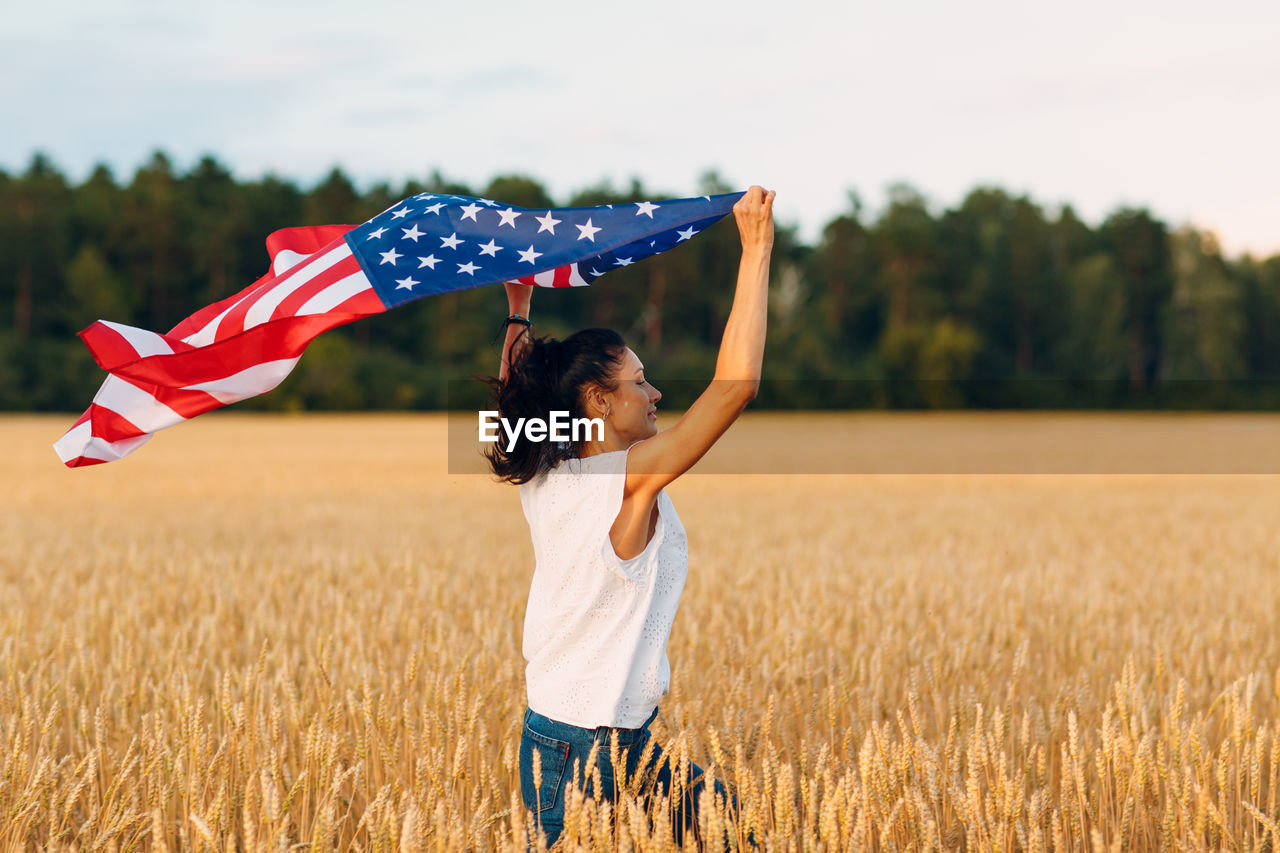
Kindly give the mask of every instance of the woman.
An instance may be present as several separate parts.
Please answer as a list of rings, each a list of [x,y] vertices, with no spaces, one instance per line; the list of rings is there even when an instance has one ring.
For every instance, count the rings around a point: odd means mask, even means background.
[[[510,452],[499,442],[487,453],[494,474],[521,487],[521,502],[532,533],[536,563],[524,629],[528,703],[518,756],[524,805],[536,813],[550,845],[563,830],[565,790],[574,777],[594,797],[612,799],[627,783],[637,779],[645,791],[673,798],[676,837],[697,826],[695,813],[702,787],[701,770],[692,765],[688,777],[676,781],[674,763],[650,739],[649,728],[671,677],[665,649],[689,565],[685,530],[663,488],[693,466],[731,425],[758,391],[765,338],[768,273],[773,240],[772,193],[754,185],[733,207],[743,248],[734,302],[722,340],[713,381],[672,428],[658,432],[655,411],[662,394],[646,379],[642,362],[614,331],[583,330],[561,342],[527,335],[531,287],[507,285],[510,313],[498,381],[494,383],[496,406],[502,418],[537,417],[549,422],[551,411],[569,411],[572,418],[599,418],[604,427],[568,442],[520,440]],[[717,782],[716,794],[728,797]]]

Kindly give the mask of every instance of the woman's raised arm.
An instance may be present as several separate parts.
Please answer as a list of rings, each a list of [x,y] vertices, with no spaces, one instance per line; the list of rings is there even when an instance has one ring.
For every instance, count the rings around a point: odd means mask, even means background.
[[[662,488],[693,466],[731,425],[758,392],[766,333],[768,276],[774,234],[772,208],[775,193],[753,185],[733,208],[742,243],[742,256],[733,304],[724,332],[712,382],[674,426],[632,446],[628,460],[626,492],[643,498],[655,496]]]
[[[506,282],[505,287],[508,300],[508,318],[516,314],[528,321],[533,286]],[[524,323],[512,323],[505,324],[505,333],[498,379],[505,382],[512,357],[517,354],[511,350],[529,328]],[[518,346],[522,347],[527,345],[528,338],[526,335]]]

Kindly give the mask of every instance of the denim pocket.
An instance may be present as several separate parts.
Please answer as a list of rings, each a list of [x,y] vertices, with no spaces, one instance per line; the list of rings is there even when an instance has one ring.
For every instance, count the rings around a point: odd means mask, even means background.
[[[570,744],[533,731],[526,721],[522,734],[519,759],[522,798],[527,809],[542,812],[555,806],[559,797],[570,749]],[[540,784],[535,788],[534,771],[534,754],[540,756]]]

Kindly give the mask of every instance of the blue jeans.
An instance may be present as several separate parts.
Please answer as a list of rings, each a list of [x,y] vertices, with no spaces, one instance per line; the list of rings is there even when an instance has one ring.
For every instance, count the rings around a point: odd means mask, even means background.
[[[525,712],[519,751],[519,768],[523,802],[526,808],[538,815],[540,828],[546,833],[548,845],[554,844],[563,830],[566,791],[578,765],[577,785],[588,795],[598,800],[614,801],[623,781],[617,770],[625,769],[626,780],[634,779],[640,771],[652,780],[645,791],[668,797],[676,763],[654,743],[644,770],[640,770],[640,760],[647,744],[651,742],[649,726],[657,714],[657,708],[638,729],[602,727],[591,729],[578,727],[556,721],[529,710]],[[676,842],[682,844],[685,831],[697,832],[698,799],[705,786],[702,769],[689,761],[688,778],[684,779],[684,795],[674,807],[673,826]],[[587,764],[593,745],[597,748],[594,767],[599,769],[601,791],[593,791],[592,767]],[[729,803],[736,815],[737,802],[718,780],[713,789]],[[622,768],[615,768],[610,756],[612,737],[616,732]],[[540,786],[534,783],[534,754],[540,755]]]

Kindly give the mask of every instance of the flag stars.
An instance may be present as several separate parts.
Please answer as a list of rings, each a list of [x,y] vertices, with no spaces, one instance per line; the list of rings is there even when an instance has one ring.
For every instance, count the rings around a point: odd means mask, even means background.
[[[387,229],[382,227],[370,232],[367,237],[366,240],[380,239]]]
[[[480,206],[473,203],[464,206],[460,209],[463,211],[461,219],[469,219],[478,222],[476,215],[480,209]]]
[[[426,207],[423,212],[439,215],[440,211],[445,205],[439,202]]]
[[[657,209],[660,206],[647,201],[645,201],[636,203],[638,208],[636,215],[645,215],[652,219],[653,219],[653,210]]]
[[[619,258],[615,260],[615,266],[623,267],[631,265],[634,261],[630,258]]]
[[[419,237],[425,236],[424,233],[419,230],[415,223],[410,229],[402,229],[403,233],[402,239],[412,240],[416,243]]]
[[[481,255],[487,255],[491,257],[496,257],[496,252],[501,250],[504,248],[497,245],[495,241],[491,239],[487,244],[484,244],[479,247],[479,251]]]
[[[435,265],[440,261],[432,254],[425,257],[418,257],[419,263],[420,261],[419,269],[426,268],[435,269]]]
[[[476,265],[470,262],[463,264],[458,264],[458,274],[466,273],[467,275],[474,276],[474,273],[480,268]]]
[[[380,253],[382,258],[380,265],[389,263],[394,266],[396,262],[402,255],[393,248],[388,251]]]
[[[456,237],[456,232],[454,232],[448,237],[442,238],[442,247],[445,247],[456,250],[458,246],[464,242]]]
[[[587,239],[594,243],[594,235],[603,229],[593,226],[591,218],[589,218],[585,225],[574,225],[579,229],[580,233],[578,240]]]
[[[541,233],[548,230],[554,237],[555,233],[554,228],[563,221],[559,220],[553,218],[549,210],[543,217],[535,217],[535,220],[539,222],[540,226],[537,233]]]
[[[487,207],[497,207],[497,202],[488,199],[482,198],[477,200]]]
[[[408,207],[404,207],[400,209],[395,211],[394,211],[392,215],[393,219],[399,219],[404,217],[412,212]]]
[[[410,277],[407,277],[402,279],[396,280],[397,289],[406,289],[412,291],[412,288],[420,282]]]
[[[515,219],[519,217],[521,213],[509,208],[506,210],[497,212],[500,218],[499,227],[506,225],[515,228]]]
[[[682,242],[691,239],[694,235],[698,233],[691,225],[688,229],[677,231],[678,237],[678,242]]]
[[[534,264],[537,258],[544,254],[535,251],[532,245],[528,249],[518,252],[520,262],[526,262],[532,264]]]

